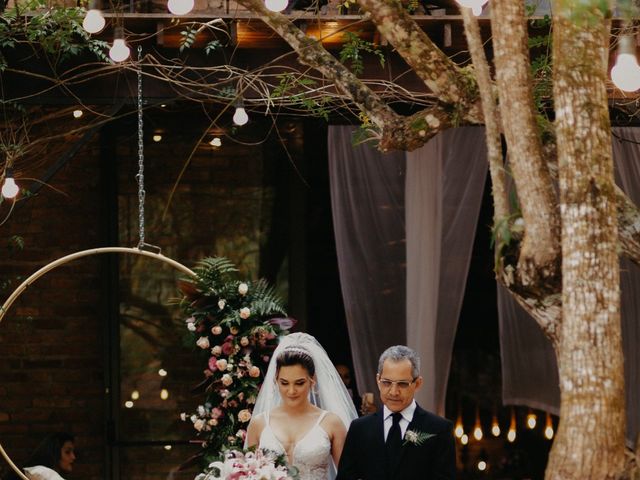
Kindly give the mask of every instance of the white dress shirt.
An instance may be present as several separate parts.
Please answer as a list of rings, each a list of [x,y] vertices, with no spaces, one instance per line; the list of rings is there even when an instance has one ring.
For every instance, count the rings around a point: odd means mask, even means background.
[[[399,413],[401,413],[402,417],[400,420],[401,438],[403,438],[410,423],[413,418],[416,407],[416,403],[414,399],[412,403]],[[385,406],[383,407],[384,423],[384,437],[386,442],[387,437],[393,423],[392,413],[394,413]]]

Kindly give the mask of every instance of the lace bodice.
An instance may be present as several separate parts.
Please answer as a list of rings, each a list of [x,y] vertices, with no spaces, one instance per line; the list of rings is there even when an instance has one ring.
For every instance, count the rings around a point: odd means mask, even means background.
[[[289,462],[299,469],[299,478],[302,480],[326,480],[329,476],[329,467],[332,461],[331,452],[331,443],[328,434],[320,425],[320,424],[328,412],[323,411],[319,418],[312,428],[297,442],[292,451],[292,458],[288,458]],[[286,454],[285,449],[274,433],[270,425],[269,412],[265,412],[265,426],[260,436],[259,445],[260,448],[277,452],[279,454]]]

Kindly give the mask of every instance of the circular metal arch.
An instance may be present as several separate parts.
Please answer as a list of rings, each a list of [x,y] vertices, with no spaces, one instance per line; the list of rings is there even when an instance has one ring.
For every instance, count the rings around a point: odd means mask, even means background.
[[[128,247],[102,247],[100,248],[90,249],[76,252],[53,261],[39,269],[20,284],[7,299],[0,308],[0,323],[15,300],[31,285],[38,279],[50,271],[58,267],[76,259],[97,254],[110,253],[117,253],[130,254],[144,256],[161,261],[186,274],[192,277],[197,277],[196,273],[182,264],[174,260],[159,253]],[[25,480],[29,480],[20,469],[15,464],[8,455],[0,442],[0,454],[21,479]]]

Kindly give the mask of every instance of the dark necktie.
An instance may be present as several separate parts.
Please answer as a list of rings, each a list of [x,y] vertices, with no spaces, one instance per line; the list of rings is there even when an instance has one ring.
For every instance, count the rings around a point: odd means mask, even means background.
[[[402,439],[401,438],[401,433],[400,422],[402,415],[399,411],[392,414],[393,423],[388,433],[386,443],[387,451],[391,459],[396,459],[400,452]]]

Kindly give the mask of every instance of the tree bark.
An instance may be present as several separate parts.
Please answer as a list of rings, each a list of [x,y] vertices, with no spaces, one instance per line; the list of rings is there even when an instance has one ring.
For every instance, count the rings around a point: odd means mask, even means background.
[[[594,2],[577,11],[560,0],[554,4],[553,36],[554,86],[562,232],[562,295],[563,315],[560,331],[558,357],[561,397],[560,424],[550,456],[546,474],[546,480],[613,479],[623,471],[625,418],[623,367],[619,302],[619,271],[617,225],[610,130],[606,86],[609,29],[604,14]]]

